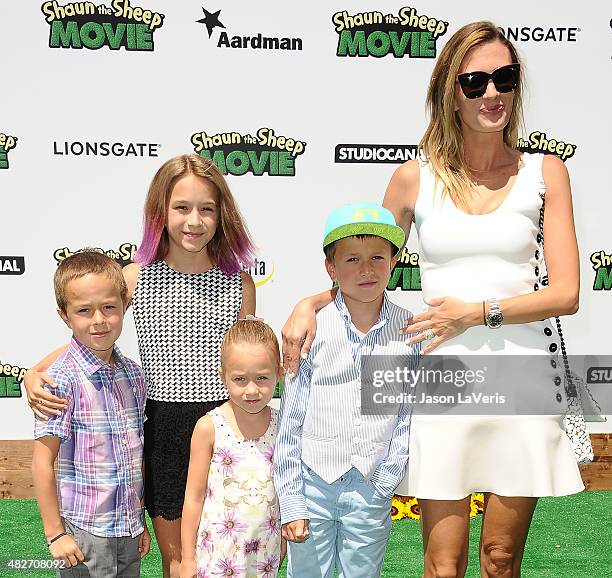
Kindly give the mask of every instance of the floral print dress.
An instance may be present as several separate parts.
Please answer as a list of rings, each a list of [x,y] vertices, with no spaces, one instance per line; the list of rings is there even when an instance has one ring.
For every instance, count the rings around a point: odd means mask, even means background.
[[[229,424],[218,407],[209,413],[215,426],[215,446],[208,477],[207,491],[199,527],[196,545],[196,558],[199,578],[226,576],[245,578],[276,578],[280,554],[280,514],[272,477],[274,449],[278,423],[277,411],[271,408],[270,424],[265,434],[258,439],[248,440],[238,436]]]

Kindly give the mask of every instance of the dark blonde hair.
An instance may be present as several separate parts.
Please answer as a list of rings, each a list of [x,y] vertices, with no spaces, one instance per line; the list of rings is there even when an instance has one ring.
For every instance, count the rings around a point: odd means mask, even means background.
[[[54,275],[54,286],[56,301],[60,310],[66,313],[67,300],[65,292],[66,287],[69,282],[83,277],[89,274],[98,274],[103,275],[113,282],[120,294],[121,300],[124,306],[127,304],[127,286],[120,265],[108,256],[92,248],[85,248],[61,261]]]
[[[278,340],[273,330],[267,324],[260,320],[254,319],[242,319],[233,324],[224,335],[221,347],[221,366],[223,367],[225,357],[229,348],[233,345],[239,344],[265,345],[273,354],[276,363],[280,368],[281,362]]]
[[[430,122],[419,145],[420,152],[430,163],[437,181],[443,181],[442,194],[449,194],[457,205],[465,204],[474,188],[474,182],[469,172],[464,155],[460,120],[454,109],[456,78],[462,62],[468,52],[474,48],[492,42],[500,42],[509,50],[512,62],[521,64],[520,82],[514,91],[513,107],[508,122],[503,131],[503,139],[506,145],[516,149],[519,129],[523,124],[523,66],[516,49],[513,45],[492,22],[480,21],[463,26],[450,38],[440,53],[433,71],[427,94],[427,105],[430,115]]]
[[[164,259],[170,249],[166,225],[171,194],[176,183],[185,176],[194,175],[205,179],[214,186],[219,206],[219,221],[214,235],[207,246],[208,253],[213,263],[227,275],[238,272],[243,266],[248,267],[253,265],[254,245],[234,198],[224,177],[212,161],[195,154],[175,156],[164,163],[157,171],[150,185],[145,203],[143,239],[134,259],[143,265],[148,265],[155,261]]]

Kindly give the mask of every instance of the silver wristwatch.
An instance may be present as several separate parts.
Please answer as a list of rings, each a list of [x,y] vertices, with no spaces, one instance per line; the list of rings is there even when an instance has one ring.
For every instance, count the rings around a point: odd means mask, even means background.
[[[491,298],[487,300],[488,306],[488,313],[485,320],[487,327],[494,329],[500,327],[503,323],[503,315],[500,307],[495,298]]]

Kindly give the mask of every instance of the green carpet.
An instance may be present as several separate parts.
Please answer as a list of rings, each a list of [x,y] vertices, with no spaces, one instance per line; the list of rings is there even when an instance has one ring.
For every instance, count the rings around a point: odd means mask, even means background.
[[[561,498],[543,498],[538,504],[530,532],[523,564],[523,578],[612,578],[612,492],[585,492],[577,495]],[[39,515],[34,500],[0,500],[0,577],[15,578],[54,576],[50,571],[27,572],[23,571],[15,572],[6,570],[6,557],[22,559],[46,559],[48,555]],[[393,523],[392,531],[386,554],[383,574],[384,578],[416,578],[422,575],[422,553],[419,523],[408,519]],[[477,550],[481,521],[480,516],[472,521],[471,534],[470,560],[467,577],[479,577]],[[151,553],[144,559],[142,577],[161,578],[161,563],[158,549],[154,543]]]

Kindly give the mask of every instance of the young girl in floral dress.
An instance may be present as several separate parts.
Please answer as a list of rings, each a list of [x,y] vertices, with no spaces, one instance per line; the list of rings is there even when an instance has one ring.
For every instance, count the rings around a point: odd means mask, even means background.
[[[281,548],[279,509],[272,478],[272,468],[277,427],[277,412],[268,405],[281,372],[278,342],[269,326],[254,318],[239,321],[228,330],[222,342],[220,375],[229,393],[229,401],[200,418],[192,436],[189,468],[181,528],[182,558],[180,573],[181,578],[232,576],[244,578],[275,578],[286,548]]]

